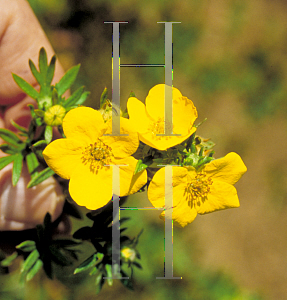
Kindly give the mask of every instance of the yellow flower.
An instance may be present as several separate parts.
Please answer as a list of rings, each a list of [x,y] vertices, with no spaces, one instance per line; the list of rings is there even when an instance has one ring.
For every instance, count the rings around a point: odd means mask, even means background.
[[[236,190],[234,185],[247,170],[247,168],[238,154],[231,152],[222,158],[214,160],[207,164],[199,171],[182,167],[172,167],[172,171],[173,185],[172,189],[173,195],[173,207],[172,218],[177,225],[183,227],[192,222],[198,214],[204,214],[223,209],[236,207],[240,206]],[[165,168],[161,168],[154,176],[148,188],[148,198],[154,207],[164,207],[165,201]],[[164,218],[164,211],[159,217]]]
[[[181,143],[194,133],[196,129],[193,124],[197,117],[197,111],[192,101],[182,95],[178,89],[172,87],[173,95],[173,126],[172,130],[173,134],[180,134],[180,136],[159,136],[156,134],[163,134],[165,128],[164,117],[165,105],[164,100],[165,102],[165,84],[160,84],[155,86],[150,90],[146,100],[146,106],[135,97],[130,97],[128,100],[127,107],[130,119],[134,127],[139,133],[140,140],[151,147],[161,150],[165,150],[176,145]]]
[[[62,177],[70,180],[69,185],[69,191],[71,196],[77,204],[85,206],[89,209],[94,210],[106,205],[111,199],[113,194],[113,167],[110,165],[128,165],[120,167],[120,196],[125,196],[136,192],[147,182],[147,177],[146,172],[141,172],[133,176],[137,160],[131,156],[137,149],[139,144],[138,135],[131,127],[129,120],[121,118],[120,122],[121,126],[121,134],[126,134],[126,136],[120,136],[104,135],[112,133],[112,120],[105,123],[100,113],[92,108],[84,107],[78,107],[68,112],[63,121],[63,129],[64,133],[67,138],[55,140],[47,146],[43,152],[44,157],[49,167]]]

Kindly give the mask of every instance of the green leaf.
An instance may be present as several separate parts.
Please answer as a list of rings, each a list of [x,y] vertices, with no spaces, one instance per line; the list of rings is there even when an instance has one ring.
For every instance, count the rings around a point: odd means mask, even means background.
[[[66,73],[56,85],[56,87],[59,96],[62,96],[66,90],[68,90],[74,82],[76,78],[79,71],[80,65],[80,64],[78,65],[73,67],[69,69]]]
[[[8,156],[7,156],[0,158],[0,170],[2,169],[9,164],[14,160],[17,154],[12,155]]]
[[[47,62],[47,55],[46,51],[43,47],[40,49],[39,58],[39,68],[41,73],[45,75],[46,75],[48,67]]]
[[[48,145],[51,141],[53,136],[53,130],[52,126],[47,125],[45,129],[45,134],[44,132],[45,140],[47,143]]]
[[[26,156],[26,160],[28,168],[29,173],[32,175],[33,173],[34,175],[36,171],[37,173],[37,169],[40,164],[39,163],[36,155],[34,155],[36,154],[32,152],[30,153]]]
[[[10,120],[11,124],[21,132],[27,134],[28,134],[28,130],[25,128],[19,125],[12,120],[11,121]]]
[[[54,76],[55,66],[56,58],[55,54],[51,59],[50,64],[47,71],[46,82],[47,85],[50,85]]]
[[[18,256],[18,254],[19,253],[15,252],[14,253],[3,260],[1,261],[1,265],[2,267],[6,267],[10,266],[13,262]]]
[[[29,281],[33,278],[42,267],[43,265],[43,263],[39,258],[34,265],[32,267],[28,273],[26,277],[26,280]]]
[[[21,149],[17,148],[12,145],[8,144],[1,144],[0,146],[0,150],[4,152],[4,153],[11,154],[15,154],[19,152],[19,149],[21,152]]]
[[[13,77],[15,81],[22,90],[33,99],[37,99],[37,98],[39,94],[30,84],[23,79],[17,75],[16,74],[12,74]]]
[[[134,92],[132,91],[131,90],[129,97],[136,97]]]
[[[108,264],[106,264],[105,267],[107,274],[107,279],[106,277],[108,285],[111,286],[113,285],[113,278],[112,269],[112,265]]]
[[[16,134],[9,130],[2,128],[0,128],[0,137],[4,140],[10,144],[14,145],[15,146],[19,147],[19,143],[20,145],[22,142]]]
[[[75,269],[74,274],[76,274],[84,271],[94,266],[96,263],[98,259],[96,255],[97,254],[94,254],[91,256],[82,263]]]
[[[28,272],[33,265],[35,264],[38,259],[40,255],[37,249],[36,249],[32,251],[26,259],[23,264],[21,268],[21,273],[26,272]]]
[[[83,85],[82,87],[78,88],[67,100],[62,103],[62,106],[65,108],[75,105],[76,103],[80,98],[83,93],[84,87]]]
[[[130,279],[121,279],[122,284],[127,288],[130,290],[134,290],[132,282]],[[121,273],[122,277],[128,277],[126,273],[125,272],[121,270]]]
[[[54,174],[54,173],[55,172],[48,167],[47,168],[40,172],[34,177],[33,177],[29,183],[28,182],[27,188],[30,188],[37,185],[45,180]]]
[[[105,87],[101,95],[100,100],[100,107],[101,109],[106,102],[108,93],[107,91],[107,88]]]
[[[20,178],[23,165],[23,158],[24,158],[22,154],[20,153],[19,153],[15,155],[15,157],[13,165],[12,178],[12,182],[13,186],[17,186],[16,185]]]
[[[21,250],[25,252],[31,252],[36,249],[36,245],[35,241],[27,240],[16,246],[16,248]]]
[[[140,269],[142,269],[142,266],[137,262],[132,262],[133,265]]]
[[[36,79],[37,81],[40,85],[44,84],[43,75],[37,70],[35,65],[32,60],[29,59],[29,65],[33,75]]]
[[[90,93],[90,92],[87,91],[83,93],[80,98],[75,104],[78,105],[82,105],[86,100]]]
[[[34,109],[34,111],[37,117],[44,118],[45,112],[42,110],[38,109]]]
[[[143,171],[145,169],[153,163],[153,159],[149,157],[144,158],[143,160],[139,159],[136,166],[134,173],[134,175],[138,173],[139,172]]]
[[[47,144],[46,140],[42,140],[38,141],[31,146],[33,147],[45,146],[44,145],[46,146]]]

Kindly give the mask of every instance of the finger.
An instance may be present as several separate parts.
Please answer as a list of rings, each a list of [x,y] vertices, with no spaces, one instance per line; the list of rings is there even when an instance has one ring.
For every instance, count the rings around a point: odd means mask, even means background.
[[[14,73],[23,78],[33,86],[37,87],[37,83],[29,68],[28,61],[30,59],[35,62],[38,60],[39,51],[41,47],[45,48],[49,59],[53,56],[54,52],[47,38],[34,14],[27,1],[21,0],[0,0],[0,7],[1,16],[0,21],[0,63],[0,105],[12,105],[24,99],[26,96],[17,85],[14,81],[11,73]],[[56,66],[54,81],[58,81],[63,75],[63,69],[58,63]]]

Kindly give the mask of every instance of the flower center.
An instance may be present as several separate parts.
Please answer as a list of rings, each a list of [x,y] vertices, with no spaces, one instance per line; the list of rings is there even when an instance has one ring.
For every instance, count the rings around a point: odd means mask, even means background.
[[[210,191],[210,187],[213,183],[211,177],[207,177],[206,173],[202,172],[200,172],[190,181],[188,183],[185,189],[185,194],[187,194],[188,202],[188,204],[192,207],[199,206],[207,199],[207,195],[208,195]]]
[[[112,152],[112,148],[107,145],[99,139],[93,144],[88,145],[90,146],[85,147],[83,152],[82,153],[83,155],[81,159],[84,164],[90,164],[90,169],[92,172],[97,171],[104,166],[106,166],[110,164],[114,156]]]
[[[151,132],[154,139],[158,140],[164,137],[167,139],[171,137],[169,136],[158,136],[158,134],[164,134],[165,132],[165,123],[164,118],[158,118],[158,120],[153,122],[149,125],[148,130]],[[168,129],[170,133],[172,127],[172,126],[173,125],[168,123]]]

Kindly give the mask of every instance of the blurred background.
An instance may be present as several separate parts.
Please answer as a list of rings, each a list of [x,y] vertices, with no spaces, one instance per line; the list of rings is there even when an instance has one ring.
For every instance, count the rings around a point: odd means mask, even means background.
[[[16,273],[1,279],[0,291],[1,299],[20,299],[25,292],[28,299],[140,299],[244,300],[287,299],[287,136],[287,0],[222,0],[218,1],[204,0],[143,1],[127,0],[118,1],[106,0],[29,0],[32,7],[54,48],[61,64],[67,69],[81,62],[81,69],[74,88],[84,85],[91,93],[87,105],[98,109],[100,96],[104,88],[108,88],[110,100],[112,84],[112,25],[102,23],[106,21],[126,21],[130,23],[120,25],[120,45],[121,63],[127,64],[154,63],[164,63],[164,26],[157,21],[174,21],[182,23],[173,25],[174,76],[173,85],[193,101],[199,112],[198,122],[208,119],[198,130],[198,134],[215,141],[215,157],[219,158],[232,151],[239,153],[248,168],[247,172],[236,185],[242,207],[197,217],[193,223],[183,229],[174,228],[174,275],[183,280],[154,280],[163,275],[164,252],[163,248],[164,224],[158,217],[158,212],[146,211],[123,211],[120,216],[132,216],[126,224],[129,228],[127,235],[135,236],[144,228],[138,247],[141,254],[143,270],[135,270],[135,291],[131,292],[123,287],[120,282],[115,282],[112,288],[106,284],[100,294],[96,297],[93,279],[83,280],[68,278],[65,269],[59,280],[29,283],[25,289],[11,287],[15,282]],[[121,68],[121,105],[124,110],[131,90],[144,102],[150,88],[159,83],[164,83],[164,68]],[[130,197],[128,205],[138,207],[150,206],[145,194]],[[79,225],[75,220],[73,230],[78,229]]]

